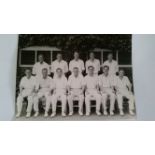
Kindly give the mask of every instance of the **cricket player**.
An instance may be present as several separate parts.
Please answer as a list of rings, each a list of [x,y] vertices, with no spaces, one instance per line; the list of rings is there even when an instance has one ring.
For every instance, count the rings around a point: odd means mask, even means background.
[[[67,92],[67,78],[64,76],[63,71],[61,68],[57,68],[56,71],[56,75],[53,80],[54,82],[54,91],[53,96],[50,101],[51,101],[52,105],[52,112],[51,117],[54,117],[56,114],[57,101],[60,100],[62,105],[62,116],[66,116],[66,112],[67,96],[66,98]]]
[[[31,75],[31,71],[30,69],[26,69],[25,72],[25,76],[21,79],[19,87],[20,88],[20,92],[17,98],[17,113],[16,117],[20,117],[22,110],[23,106],[23,102],[26,97],[28,101],[27,111],[26,109],[27,113],[26,117],[30,117],[31,115],[31,113],[33,105],[33,99],[36,87],[36,81],[35,77]]]
[[[50,73],[49,65],[44,61],[44,57],[41,53],[38,57],[39,62],[35,63],[33,67],[33,71],[32,72],[34,76],[35,74],[37,78],[41,78],[42,76],[42,72],[43,68],[46,68],[48,72],[48,76]]]
[[[71,72],[72,73],[73,73],[73,69],[74,67],[78,67],[80,75],[81,73],[82,75],[82,73],[85,69],[83,59],[82,61],[79,57],[79,53],[78,52],[74,52],[74,59],[70,61],[69,65],[69,69]]]
[[[99,90],[98,80],[98,76],[95,76],[94,73],[94,68],[93,66],[89,66],[88,69],[88,74],[89,75],[85,76],[84,80],[85,78],[85,96],[86,112],[86,116],[89,116],[90,114],[90,103],[92,99],[95,99],[96,103],[96,113],[97,115],[101,115],[100,111],[101,101],[101,96]]]
[[[70,76],[68,80],[68,98],[69,110],[69,114],[70,116],[73,115],[73,102],[75,98],[78,100],[79,106],[79,115],[83,116],[81,115],[83,115],[83,111],[84,95],[84,91],[85,87],[84,80],[83,76],[79,73],[79,69],[78,67],[74,67],[73,70],[73,74],[71,75]]]
[[[107,57],[109,59],[105,61],[102,66],[108,66],[109,68],[109,75],[111,76],[115,76],[118,71],[118,65],[117,61],[113,60],[113,54],[111,53],[109,53]]]
[[[107,101],[109,97],[110,100],[110,115],[114,115],[114,108],[115,100],[116,98],[114,92],[115,94],[114,89],[114,83],[113,79],[109,74],[109,68],[108,66],[104,66],[103,69],[103,74],[99,76],[99,84],[101,92],[102,98],[102,103],[103,113],[104,115],[108,115],[107,110]]]
[[[61,68],[64,75],[65,74],[68,72],[68,66],[67,62],[62,59],[62,54],[58,53],[57,55],[57,59],[51,63],[51,72],[55,74],[53,75],[56,75],[56,70],[59,68]]]
[[[48,76],[48,70],[47,68],[43,68],[42,71],[42,77],[38,79],[37,84],[38,82],[38,86],[37,88],[38,92],[34,98],[34,107],[35,115],[33,116],[37,117],[39,114],[39,101],[41,101],[44,106],[45,103],[45,110],[44,117],[47,117],[48,116],[48,112],[50,107],[49,103],[48,105],[50,98],[51,100],[51,94],[53,87],[53,82],[52,78]]]
[[[89,66],[93,66],[94,68],[94,74],[97,75],[98,75],[98,74],[100,70],[100,61],[99,60],[95,58],[95,56],[93,52],[92,51],[89,55],[90,59],[86,61],[86,66],[85,64],[86,68],[86,72],[88,75],[88,68]]]
[[[124,74],[125,74],[123,69],[121,69],[119,70],[119,74],[115,79],[115,83],[117,98],[119,108],[120,112],[120,115],[124,115],[123,108],[123,97],[126,97],[128,99],[129,107],[129,113],[132,115],[134,115],[134,105],[135,99],[134,101],[134,96],[131,90],[131,84],[127,76],[124,76]]]

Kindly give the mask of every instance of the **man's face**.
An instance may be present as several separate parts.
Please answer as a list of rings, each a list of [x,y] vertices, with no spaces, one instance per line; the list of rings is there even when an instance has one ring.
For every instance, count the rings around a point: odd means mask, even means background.
[[[62,76],[62,70],[58,69],[57,72],[57,76],[60,77]]]
[[[48,72],[47,69],[43,69],[42,72],[43,77],[46,78],[48,76]]]
[[[60,54],[57,55],[57,60],[60,60],[58,61],[62,60],[62,55]]]
[[[92,67],[91,66],[88,70],[89,75],[93,75],[94,73],[94,68]]]
[[[108,60],[112,61],[111,60],[113,59],[113,55],[111,54],[108,55]]]
[[[31,76],[31,72],[28,68],[25,72],[25,75],[29,78]]]
[[[74,59],[77,59],[75,60],[79,59],[79,53],[75,52],[74,55]]]
[[[94,59],[95,58],[94,53],[90,53],[90,59]]]
[[[120,70],[119,72],[119,76],[122,77],[124,76],[124,70]]]
[[[44,60],[43,55],[39,55],[38,58],[39,62],[41,62],[41,64]]]
[[[74,68],[73,71],[74,76],[78,76],[79,72],[78,68]]]
[[[104,67],[103,69],[103,73],[106,75],[108,75],[109,69],[108,67]]]

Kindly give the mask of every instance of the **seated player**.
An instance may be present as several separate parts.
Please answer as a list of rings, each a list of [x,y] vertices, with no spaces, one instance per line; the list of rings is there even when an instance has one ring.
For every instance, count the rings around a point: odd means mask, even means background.
[[[53,96],[50,101],[52,102],[52,112],[51,117],[54,117],[56,114],[57,101],[60,100],[62,105],[62,116],[66,116],[66,112],[67,96],[66,98],[67,92],[67,78],[65,77],[61,68],[57,68],[56,73],[56,74],[53,81],[54,83],[54,91]]]
[[[90,103],[92,99],[96,101],[96,113],[97,115],[101,115],[100,111],[101,101],[101,96],[99,91],[98,78],[98,77],[94,75],[94,68],[93,66],[89,66],[88,69],[88,74],[89,75],[85,76],[85,97],[86,111],[86,115],[89,116],[90,114]]]
[[[104,115],[108,115],[107,110],[107,101],[109,97],[110,100],[110,115],[114,115],[114,111],[113,113],[114,109],[115,100],[114,87],[113,79],[109,74],[109,67],[107,66],[103,66],[103,74],[99,76],[99,84],[101,92],[102,98],[102,106]]]
[[[38,78],[38,89],[37,87],[38,93],[35,95],[34,100],[34,107],[35,115],[33,116],[37,117],[39,114],[39,101],[41,101],[43,106],[44,106],[44,101],[45,103],[45,111],[44,116],[47,117],[48,115],[48,113],[50,106],[51,105],[47,104],[49,99],[50,99],[53,83],[53,82],[52,78],[48,76],[48,72],[47,68],[43,68],[45,69],[42,69],[42,77],[40,78]]]
[[[70,76],[68,80],[68,98],[69,110],[69,114],[70,116],[73,115],[73,102],[76,97],[76,100],[78,100],[79,106],[79,115],[83,115],[83,111],[84,95],[84,80],[83,76],[79,73],[79,69],[78,67],[74,67],[73,70],[73,74],[71,75]]]
[[[124,115],[123,108],[123,97],[126,97],[128,99],[129,107],[129,113],[132,115],[134,115],[134,96],[131,90],[131,84],[127,76],[124,76],[124,70],[122,69],[119,70],[119,74],[115,79],[115,84],[117,97],[118,105],[120,111],[120,115]]]
[[[33,105],[33,99],[36,87],[36,82],[35,77],[32,76],[31,71],[30,69],[26,69],[25,72],[25,76],[21,79],[20,84],[20,90],[19,94],[17,98],[17,113],[16,117],[20,117],[22,110],[23,106],[23,102],[26,97],[28,101],[27,111],[26,109],[27,113],[26,117],[30,117],[31,115],[31,113]]]

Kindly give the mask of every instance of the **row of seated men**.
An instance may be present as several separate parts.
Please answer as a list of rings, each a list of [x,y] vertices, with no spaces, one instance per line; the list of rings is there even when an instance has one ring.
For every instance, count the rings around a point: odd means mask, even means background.
[[[34,116],[37,117],[39,114],[39,101],[45,98],[45,111],[44,115],[46,118],[49,114],[49,110],[52,106],[52,112],[51,117],[54,117],[56,114],[57,103],[60,99],[62,106],[62,116],[67,116],[66,110],[67,102],[69,106],[69,116],[73,115],[74,112],[73,109],[74,100],[78,100],[79,106],[79,115],[84,115],[83,106],[85,100],[86,112],[86,116],[89,116],[91,112],[91,100],[95,100],[96,104],[96,114],[100,116],[101,114],[108,115],[107,108],[107,100],[110,99],[110,115],[114,115],[114,111],[115,99],[118,103],[119,111],[120,115],[124,115],[123,108],[123,97],[126,97],[128,99],[129,107],[129,113],[134,116],[134,97],[131,91],[131,84],[128,77],[124,76],[124,70],[120,69],[117,76],[113,76],[109,75],[109,66],[102,66],[103,73],[99,76],[95,74],[94,70],[95,70],[94,66],[89,65],[88,68],[88,73],[84,78],[78,68],[79,67],[74,67],[72,73],[67,80],[63,72],[62,68],[57,68],[53,79],[48,76],[48,69],[43,67],[41,77],[37,77],[32,76],[30,69],[26,69],[25,73],[26,75],[21,79],[20,86],[20,92],[17,99],[17,113],[16,117],[22,116],[21,115],[24,97],[28,98],[27,114],[26,117],[31,117],[32,108],[35,112]],[[102,104],[102,109],[100,108]]]

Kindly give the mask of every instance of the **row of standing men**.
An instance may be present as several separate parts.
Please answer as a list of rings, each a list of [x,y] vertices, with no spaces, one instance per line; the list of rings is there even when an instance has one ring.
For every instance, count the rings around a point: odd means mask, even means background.
[[[134,97],[131,91],[131,84],[128,77],[124,76],[124,70],[120,69],[119,72],[117,62],[113,60],[113,56],[111,53],[108,55],[108,59],[102,66],[103,75],[98,76],[98,72],[100,71],[100,63],[98,59],[95,59],[94,53],[90,53],[90,59],[86,63],[86,72],[87,74],[84,78],[81,72],[85,70],[83,61],[79,57],[79,53],[75,51],[74,55],[74,59],[69,63],[69,70],[73,73],[69,76],[68,81],[64,74],[68,72],[68,67],[67,62],[63,61],[61,53],[57,55],[57,60],[53,61],[51,65],[51,70],[54,74],[53,79],[48,76],[49,72],[50,72],[48,64],[44,62],[43,55],[39,55],[39,62],[36,63],[33,68],[33,73],[35,77],[31,75],[31,70],[27,68],[25,72],[26,76],[21,79],[20,84],[20,92],[17,99],[17,118],[21,115],[23,104],[24,98],[28,99],[27,113],[26,117],[30,117],[33,108],[35,112],[34,116],[37,117],[39,114],[39,106],[40,99],[45,105],[45,112],[44,116],[47,117],[49,113],[50,106],[52,106],[52,112],[51,117],[54,117],[56,114],[57,101],[60,100],[62,104],[62,116],[66,116],[66,109],[67,101],[68,99],[69,111],[69,116],[73,115],[73,101],[78,99],[79,107],[79,115],[83,115],[83,104],[85,99],[86,111],[86,115],[89,116],[91,111],[91,100],[96,100],[96,114],[101,116],[101,110],[104,115],[108,115],[107,108],[107,100],[110,99],[110,115],[114,115],[114,108],[115,100],[117,99],[120,115],[124,115],[123,108],[123,97],[126,97],[128,99],[129,107],[129,113],[134,116]],[[117,71],[119,76],[116,76]],[[102,110],[100,109],[102,104]]]

